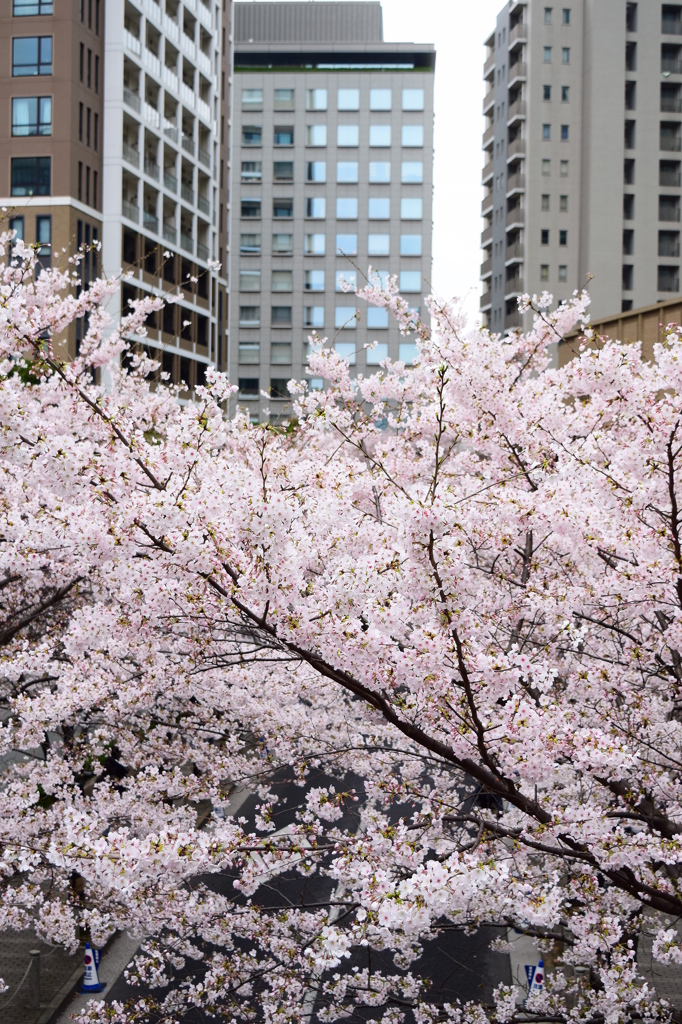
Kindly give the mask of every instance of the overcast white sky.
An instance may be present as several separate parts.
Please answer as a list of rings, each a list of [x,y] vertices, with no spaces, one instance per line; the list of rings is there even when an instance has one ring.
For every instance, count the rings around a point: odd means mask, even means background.
[[[494,27],[496,15],[505,0],[382,0],[385,40],[396,42],[434,43],[437,50],[435,93],[435,174],[433,290],[443,298],[458,297],[471,317],[478,318],[481,219],[480,215],[482,155],[481,151],[483,83],[484,40]],[[310,0],[319,4],[328,0]]]

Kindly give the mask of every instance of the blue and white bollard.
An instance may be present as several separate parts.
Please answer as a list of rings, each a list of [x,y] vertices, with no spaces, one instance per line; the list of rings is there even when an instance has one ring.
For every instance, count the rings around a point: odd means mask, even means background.
[[[94,951],[91,947],[89,942],[86,942],[85,951],[85,969],[83,982],[79,990],[82,993],[91,993],[100,992],[105,988],[105,984],[99,981],[97,965],[99,961],[99,951]]]

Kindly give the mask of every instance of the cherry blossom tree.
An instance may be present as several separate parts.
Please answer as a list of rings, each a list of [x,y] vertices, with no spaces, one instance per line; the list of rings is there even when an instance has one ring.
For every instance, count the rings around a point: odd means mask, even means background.
[[[414,322],[394,283],[361,290],[363,300],[388,307],[420,344],[416,366],[386,361],[374,375],[351,377],[347,363],[322,341],[310,359],[311,375],[326,380],[323,392],[290,382],[292,421],[286,430],[223,412],[235,389],[215,371],[186,403],[140,349],[146,317],[162,300],[141,299],[117,327],[104,310],[118,282],[96,281],[78,295],[78,260],[35,276],[35,253],[5,236],[0,271],[1,674],[0,913],[4,929],[36,928],[45,939],[75,947],[84,930],[97,945],[124,928],[142,940],[131,976],[145,987],[130,1006],[90,1004],[81,1021],[175,1021],[192,1005],[226,1020],[333,1021],[363,1007],[364,1019],[481,1022],[664,1019],[671,1013],[637,964],[645,940],[660,963],[682,963],[682,840],[682,339],[673,326],[648,364],[637,346],[592,340],[561,370],[552,366],[552,345],[587,313],[584,295],[550,313],[548,297],[524,301],[537,309],[533,331],[504,338],[467,327],[452,304],[429,301],[433,329]],[[423,944],[446,930],[490,927],[531,935],[554,965],[544,989],[519,1008],[515,989],[500,985],[491,1004],[442,1005],[418,968]],[[285,770],[301,790],[300,804],[286,829],[277,829],[278,779]],[[89,326],[77,359],[62,361],[52,340],[87,312]],[[300,878],[302,898],[275,905],[265,897],[273,878]],[[240,789],[255,794],[256,817],[232,812]]]

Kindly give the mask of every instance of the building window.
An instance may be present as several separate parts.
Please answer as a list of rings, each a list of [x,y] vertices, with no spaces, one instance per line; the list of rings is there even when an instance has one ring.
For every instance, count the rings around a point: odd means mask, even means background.
[[[356,234],[336,234],[336,255],[357,255],[358,250]]]
[[[294,178],[294,165],[293,161],[275,161],[273,165],[273,180],[276,182],[292,182]]]
[[[337,130],[337,146],[342,147],[357,147],[359,144],[359,126],[355,125],[338,125]]]
[[[251,88],[242,90],[242,110],[249,110],[262,109],[263,103],[263,88]]]
[[[337,162],[337,183],[358,183],[358,164],[356,160],[355,162]]]
[[[337,293],[349,291],[349,287],[352,291],[357,288],[357,271],[341,270],[335,272],[335,290]]]
[[[240,252],[243,254],[261,254],[261,235],[253,233],[242,233],[240,237]]]
[[[9,224],[10,231],[14,232],[14,238],[17,239],[25,240],[25,222],[23,216],[15,216],[10,219]]]
[[[41,215],[36,217],[36,237],[38,264],[38,276],[41,270],[50,268],[51,264],[52,222],[51,216],[47,215]]]
[[[326,182],[326,161],[313,161],[306,163],[306,182],[313,182],[322,183]]]
[[[552,63],[552,46],[544,46],[543,49],[543,59],[544,63]]]
[[[88,106],[86,114],[86,144],[89,148],[91,144],[91,131],[92,111]]]
[[[626,44],[626,70],[633,72],[637,70],[637,43],[634,41],[628,41]]]
[[[292,360],[292,349],[291,342],[272,342],[270,350],[270,360],[271,364],[290,364]]]
[[[544,24],[549,25],[553,24],[552,23],[553,9],[550,7],[544,7]]]
[[[368,255],[373,256],[388,256],[390,253],[390,236],[387,234],[369,234],[368,239]]]
[[[242,161],[241,166],[241,178],[242,182],[261,182],[262,178],[262,161]]]
[[[550,159],[542,159],[542,176],[550,176],[551,163]]]
[[[550,234],[549,229],[541,229],[541,245],[549,245]]]
[[[95,55],[95,73],[94,77],[95,81],[95,92],[98,93],[99,91],[99,64],[100,60],[99,55]]]
[[[293,216],[293,198],[275,198],[273,201],[273,218],[278,219],[291,219]]]
[[[369,143],[370,147],[389,147],[391,144],[391,125],[371,125],[369,129]]]
[[[95,151],[99,150],[98,149],[99,125],[99,116],[97,112],[94,112],[94,136],[93,143]]]
[[[400,236],[400,256],[422,256],[422,235],[407,234]]]
[[[295,106],[295,92],[293,88],[275,88],[274,93],[274,103],[273,105],[275,110],[293,110]]]
[[[544,264],[540,266],[540,279],[543,283],[549,281],[549,265]]]
[[[12,136],[48,136],[52,134],[52,97],[14,97],[12,101]]]
[[[306,110],[314,110],[327,111],[327,89],[321,88],[315,88],[306,90]]]
[[[405,88],[402,92],[402,111],[424,111],[424,89]]]
[[[338,329],[356,329],[357,323],[357,315],[358,311],[355,307],[345,306],[337,306],[335,309],[335,327]]]
[[[311,292],[323,292],[325,289],[325,271],[321,269],[307,270],[304,273],[304,291]]]
[[[239,398],[248,399],[259,399],[259,378],[240,378],[238,380],[238,394]]]
[[[303,316],[303,323],[304,327],[320,328],[324,327],[324,306],[308,306],[304,307]]]
[[[388,314],[388,310],[384,308],[369,306],[366,311],[366,324],[369,329],[387,329],[389,321]]]
[[[323,256],[326,250],[326,236],[322,233],[304,234],[304,255]]]
[[[658,236],[658,253],[659,257],[678,259],[680,256],[680,235],[679,231],[659,231]]]
[[[421,293],[422,282],[421,277],[421,271],[401,271],[399,278],[399,288],[402,293]]]
[[[370,90],[370,111],[390,111],[392,107],[392,89],[375,88]]]
[[[370,220],[390,220],[390,199],[387,197],[370,197],[368,203],[368,216]]]
[[[565,283],[568,279],[568,269],[567,265],[560,265],[558,268],[558,279],[560,283]]]
[[[79,72],[79,78],[81,83],[85,82],[84,81],[84,62],[85,48],[83,43],[81,43],[80,46]]]
[[[661,160],[659,163],[659,185],[663,187],[675,187],[679,188],[682,183],[681,168],[680,160]]]
[[[82,194],[83,172],[83,164],[81,160],[78,163],[78,189],[77,187],[79,201],[82,201]]]
[[[289,233],[273,233],[272,240],[272,250],[273,254],[282,255],[291,255],[293,252],[293,234]]]
[[[550,209],[550,194],[543,194],[541,197],[541,210],[544,212],[548,212]]]
[[[239,364],[260,364],[260,342],[240,342],[238,352]]]
[[[551,138],[551,124],[542,124],[542,137],[543,141],[549,141]]]
[[[13,16],[17,17],[22,16],[28,16],[49,15],[53,14],[53,0],[13,0]]]
[[[242,146],[262,146],[262,126],[242,126]]]
[[[79,104],[78,131],[78,136],[81,143],[83,140],[83,134],[84,112],[84,105],[81,101]]]
[[[294,143],[294,130],[293,126],[276,126],[274,129],[274,146],[292,146]]]
[[[241,292],[260,292],[261,288],[261,274],[260,270],[242,270],[240,273],[239,288]]]
[[[13,39],[12,54],[12,74],[16,77],[46,75],[52,75],[52,36],[42,37],[22,37]]]
[[[348,220],[357,220],[358,214],[358,201],[356,197],[338,197],[336,203],[336,215],[337,219]]]
[[[569,141],[569,125],[561,125],[561,141]]]
[[[561,86],[561,100],[565,103],[569,102],[570,90],[570,86]]]
[[[306,145],[312,147],[323,147],[327,145],[327,125],[310,125],[306,127]]]
[[[423,183],[423,164],[420,160],[419,162],[402,162],[401,167],[401,183],[410,183],[419,184]]]
[[[403,125],[402,130],[402,146],[412,148],[423,147],[424,143],[424,130],[422,125]]]
[[[626,5],[626,30],[629,32],[637,32],[637,12],[638,5],[634,2],[628,2]]]
[[[387,343],[379,343],[375,342],[372,347],[366,350],[366,361],[367,365],[379,365],[388,358],[388,347]]]
[[[359,90],[351,88],[343,88],[338,90],[337,97],[337,110],[342,111],[355,111],[359,110]]]
[[[418,362],[419,355],[417,343],[413,342],[401,342],[399,345],[399,360],[407,365],[412,365]]]
[[[560,160],[560,177],[567,177],[569,173],[569,160]]]
[[[87,85],[90,89],[92,85],[92,51],[88,47],[87,54]]]
[[[51,194],[51,159],[48,155],[41,157],[24,157],[12,158],[11,165],[11,196],[46,196]]]
[[[635,196],[632,194],[625,194],[623,197],[624,220],[630,220],[634,219],[635,211]]]
[[[421,220],[423,215],[422,204],[422,197],[416,197],[412,198],[401,198],[401,220]]]
[[[391,177],[391,166],[390,162],[379,162],[371,161],[369,164],[369,184],[375,184],[390,183]]]
[[[311,197],[306,199],[306,210],[305,214],[307,218],[314,219],[324,219],[326,216],[326,197]]]
[[[559,231],[559,246],[566,246],[567,244],[568,232],[565,228]]]
[[[562,11],[562,24],[565,26],[569,26],[571,23],[571,10],[568,8],[564,8]]]
[[[241,217],[251,219],[261,219],[261,199],[241,199]]]
[[[543,87],[543,101],[551,101],[552,87],[551,85],[545,84]]]
[[[260,326],[260,306],[248,306],[239,306],[239,326],[250,328]]]
[[[271,292],[293,292],[293,272],[290,270],[272,270]]]
[[[570,47],[562,47],[562,65],[566,65],[570,64]]]
[[[289,306],[271,306],[271,325],[274,327],[278,326],[283,327],[290,327],[292,324],[292,308]]]
[[[560,195],[560,212],[568,212],[568,195]]]

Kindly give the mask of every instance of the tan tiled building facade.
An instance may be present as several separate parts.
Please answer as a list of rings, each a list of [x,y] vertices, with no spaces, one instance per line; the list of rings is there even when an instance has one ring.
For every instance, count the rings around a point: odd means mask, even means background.
[[[0,203],[7,208],[3,222],[31,243],[39,243],[42,264],[62,260],[79,246],[101,241],[101,253],[88,254],[81,269],[84,280],[101,272],[111,275],[133,270],[121,289],[122,303],[146,293],[181,289],[185,299],[152,322],[145,344],[175,380],[183,379],[191,388],[202,381],[207,365],[226,363],[228,325],[227,272],[229,245],[229,120],[231,76],[231,0],[69,0],[7,0],[0,23],[0,93],[6,120],[0,131]],[[85,325],[77,323],[66,343],[75,352]],[[118,298],[110,310],[115,315],[121,310]],[[213,259],[223,264],[219,272],[211,267]]]

